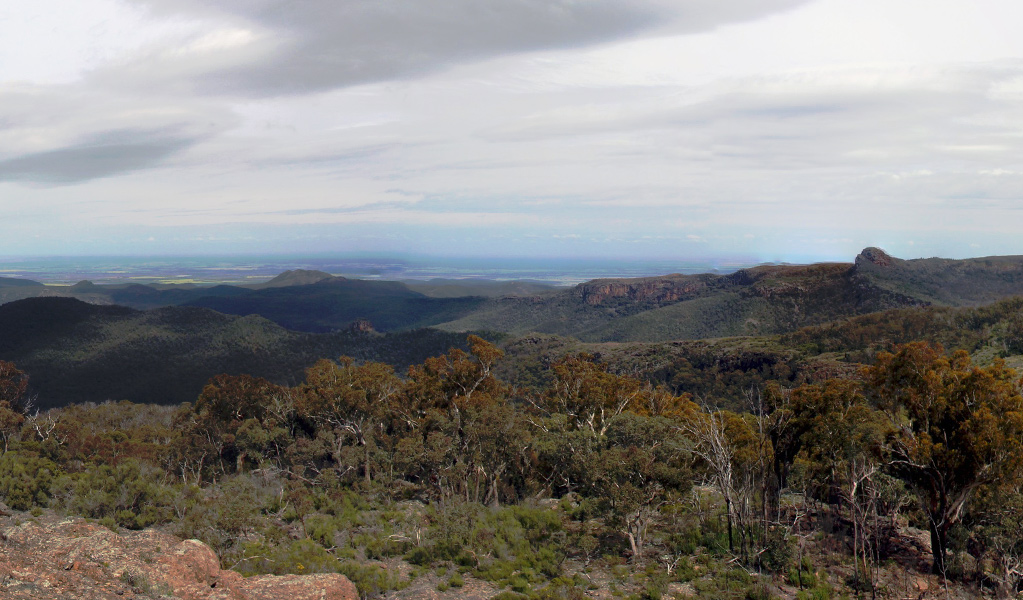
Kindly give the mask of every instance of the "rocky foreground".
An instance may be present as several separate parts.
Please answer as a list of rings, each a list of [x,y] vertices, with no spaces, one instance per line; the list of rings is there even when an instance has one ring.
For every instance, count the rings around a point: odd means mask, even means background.
[[[236,572],[220,569],[218,558],[208,546],[197,540],[184,540],[153,530],[118,533],[80,518],[62,518],[48,513],[34,518],[26,514],[6,514],[0,518],[0,597],[7,599],[108,600],[131,598],[177,598],[189,600],[357,600],[359,596],[354,585],[344,575],[330,574],[243,577]]]

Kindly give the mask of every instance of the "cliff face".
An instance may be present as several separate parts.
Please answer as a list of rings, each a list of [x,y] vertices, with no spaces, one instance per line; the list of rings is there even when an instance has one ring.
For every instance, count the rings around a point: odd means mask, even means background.
[[[660,304],[675,302],[691,298],[708,287],[701,277],[680,276],[623,280],[596,280],[582,284],[577,287],[577,292],[585,303],[591,305],[600,305],[611,299],[626,299],[633,302]]]
[[[128,598],[176,598],[184,600],[357,600],[359,596],[354,585],[341,574],[329,574],[243,577],[236,572],[221,570],[216,556],[208,546],[196,540],[183,540],[152,530],[119,534],[79,518],[60,519],[52,514],[22,522],[26,516],[0,516],[0,597],[12,599],[41,599],[110,600]]]

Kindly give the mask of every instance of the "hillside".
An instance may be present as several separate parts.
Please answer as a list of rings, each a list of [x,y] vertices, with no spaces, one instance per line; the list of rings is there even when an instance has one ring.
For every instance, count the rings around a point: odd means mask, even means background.
[[[431,298],[412,290],[399,282],[354,280],[337,277],[331,277],[312,284],[265,288],[242,294],[203,297],[185,302],[184,305],[210,308],[221,313],[239,315],[258,314],[290,330],[313,332],[327,332],[347,327],[355,321],[369,321],[377,331],[404,330],[432,325],[459,318],[475,309],[484,299],[474,297],[448,298]]]
[[[142,310],[173,306],[189,306],[209,308],[225,314],[240,315],[260,315],[290,330],[322,333],[346,329],[355,321],[369,321],[378,332],[409,330],[459,318],[477,308],[484,298],[468,295],[474,288],[493,292],[501,287],[444,284],[430,289],[438,298],[414,291],[401,282],[348,279],[317,271],[287,271],[265,283],[242,286],[147,285],[134,283],[125,285],[97,285],[89,281],[82,281],[71,286],[45,286],[36,282],[8,278],[0,283],[0,304],[33,297],[67,297],[98,305],[115,304]],[[515,288],[510,284],[502,287]]]
[[[636,279],[606,279],[587,282],[566,290],[542,296],[490,299],[473,313],[437,326],[448,331],[486,329],[518,334],[538,332],[572,336],[584,341],[654,341],[776,334],[884,310],[917,306],[979,306],[1023,293],[1023,257],[994,257],[963,260],[933,259],[898,260],[875,248],[867,248],[851,263],[828,263],[800,266],[757,266],[730,274],[674,275]]]
[[[760,266],[725,275],[672,275],[651,278],[594,280],[549,296],[526,298],[503,298],[489,301],[477,311],[458,320],[438,325],[447,330],[490,329],[520,334],[532,331],[574,336],[585,341],[659,341],[743,335],[775,334],[854,315],[923,303],[901,293],[881,288],[860,276],[855,266],[841,263],[800,266]]]
[[[598,279],[564,289],[531,282],[504,282],[473,280],[439,280],[412,282],[348,279],[320,271],[290,270],[265,283],[242,286],[142,285],[103,286],[84,281],[72,286],[46,286],[26,280],[0,277],[0,303],[39,295],[72,297],[94,304],[116,304],[141,309],[178,306],[202,307],[233,315],[259,315],[289,330],[322,333],[347,329],[353,322],[369,323],[376,331],[387,332],[434,326],[449,332],[496,331],[517,335],[535,332],[571,336],[587,342],[620,341],[661,341],[723,337],[773,335],[883,310],[920,306],[979,306],[1023,293],[1023,256],[1014,256],[953,260],[936,258],[899,260],[876,248],[866,248],[850,263],[825,263],[809,265],[762,265],[728,274],[670,275],[630,279]]]
[[[38,282],[26,279],[6,277],[0,277],[0,304],[13,301],[24,298],[38,296],[46,293],[46,286]]]
[[[858,277],[881,289],[912,298],[922,303],[950,306],[975,306],[990,303],[1006,297],[1023,294],[1023,256],[996,256],[957,260],[934,258],[904,260],[892,257],[879,248],[867,248],[856,257],[855,268]]]
[[[979,364],[961,356],[950,362],[939,348],[917,343],[882,357],[860,374],[801,386],[784,372],[794,363],[776,360],[778,339],[588,345],[599,352],[538,361],[541,384],[524,393],[499,378],[499,362],[523,360],[522,348],[558,352],[580,343],[537,335],[508,346],[508,354],[475,337],[468,351],[432,358],[400,379],[375,364],[321,362],[289,390],[245,376],[215,378],[194,403],[166,407],[118,402],[74,405],[24,416],[24,427],[5,426],[0,471],[0,566],[7,598],[35,598],[50,592],[81,598],[149,597],[216,598],[304,598],[298,576],[315,575],[314,598],[352,597],[350,581],[361,598],[519,600],[561,598],[709,598],[767,600],[1012,597],[1021,587],[1020,573],[999,569],[1002,556],[1018,559],[1023,475],[1019,468],[1022,398],[1001,363]],[[742,413],[710,407],[707,396],[677,395],[634,378],[639,361],[664,364],[665,359],[703,369],[713,364],[720,378],[743,371],[784,383],[788,391],[760,382],[729,393]],[[914,484],[923,469],[907,471],[907,447],[928,426],[951,442],[931,455],[962,470],[951,484],[978,490],[957,509],[930,502],[930,490]],[[1007,304],[989,315],[974,309],[913,309],[956,316],[949,325],[995,326],[1018,307]],[[923,406],[915,399],[936,391],[944,401]],[[932,525],[955,510],[954,530]],[[992,454],[986,441],[1001,433],[998,452]],[[864,477],[848,467],[855,461],[870,468]],[[863,326],[862,331],[884,335],[885,327]],[[928,376],[906,377],[907,364]],[[349,591],[326,591],[328,579]],[[4,382],[18,381],[18,372],[8,370]],[[69,321],[88,314],[65,310]]]
[[[551,284],[537,281],[520,280],[508,281],[497,281],[482,279],[449,279],[436,278],[424,281],[408,280],[402,282],[412,290],[434,298],[451,298],[467,296],[479,296],[493,298],[512,296],[533,296],[557,292],[559,288]]]
[[[304,369],[321,358],[345,355],[391,363],[399,369],[465,343],[465,335],[426,330],[391,335],[346,331],[320,335],[291,332],[259,316],[235,317],[196,307],[168,307],[146,311],[117,306],[95,306],[71,298],[36,298],[0,305],[0,359],[14,362],[29,374],[32,390],[38,397],[38,405],[44,408],[74,402],[120,399],[165,404],[193,401],[209,378],[220,373],[251,374],[284,384],[300,380]]]
[[[897,345],[917,341],[938,343],[948,349],[966,349],[979,364],[989,364],[998,357],[1017,370],[1023,369],[1023,297],[1016,297],[981,307],[949,307],[927,306],[909,307],[871,313],[775,335],[664,341],[590,342],[552,334],[532,334],[507,340],[502,345],[507,357],[498,370],[501,377],[525,389],[540,388],[549,383],[549,365],[567,354],[588,353],[617,373],[628,373],[677,393],[688,393],[713,405],[744,411],[743,394],[751,389],[762,389],[771,381],[787,387],[820,382],[832,377],[857,378],[861,366],[872,363],[877,351],[892,351]]]

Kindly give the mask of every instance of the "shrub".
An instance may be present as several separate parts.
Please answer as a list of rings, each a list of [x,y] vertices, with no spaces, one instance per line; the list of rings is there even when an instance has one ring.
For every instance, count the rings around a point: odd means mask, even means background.
[[[54,484],[54,492],[60,508],[70,513],[100,520],[110,519],[118,526],[130,529],[140,529],[156,524],[171,521],[173,514],[172,506],[175,491],[159,482],[165,478],[162,469],[129,458],[113,466],[105,464],[93,466],[80,473],[60,477]]]
[[[9,507],[18,510],[28,510],[34,506],[47,507],[50,501],[51,491],[58,470],[55,464],[47,459],[11,451],[0,456],[0,496]]]

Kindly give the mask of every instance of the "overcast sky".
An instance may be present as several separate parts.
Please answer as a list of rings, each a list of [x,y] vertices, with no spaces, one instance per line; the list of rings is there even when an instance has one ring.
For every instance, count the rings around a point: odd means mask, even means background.
[[[620,258],[743,257],[756,261],[850,260],[864,246],[877,245],[900,257],[1023,254],[1023,1],[1003,0],[35,0],[0,5],[0,255],[380,252],[488,256],[583,256]]]

